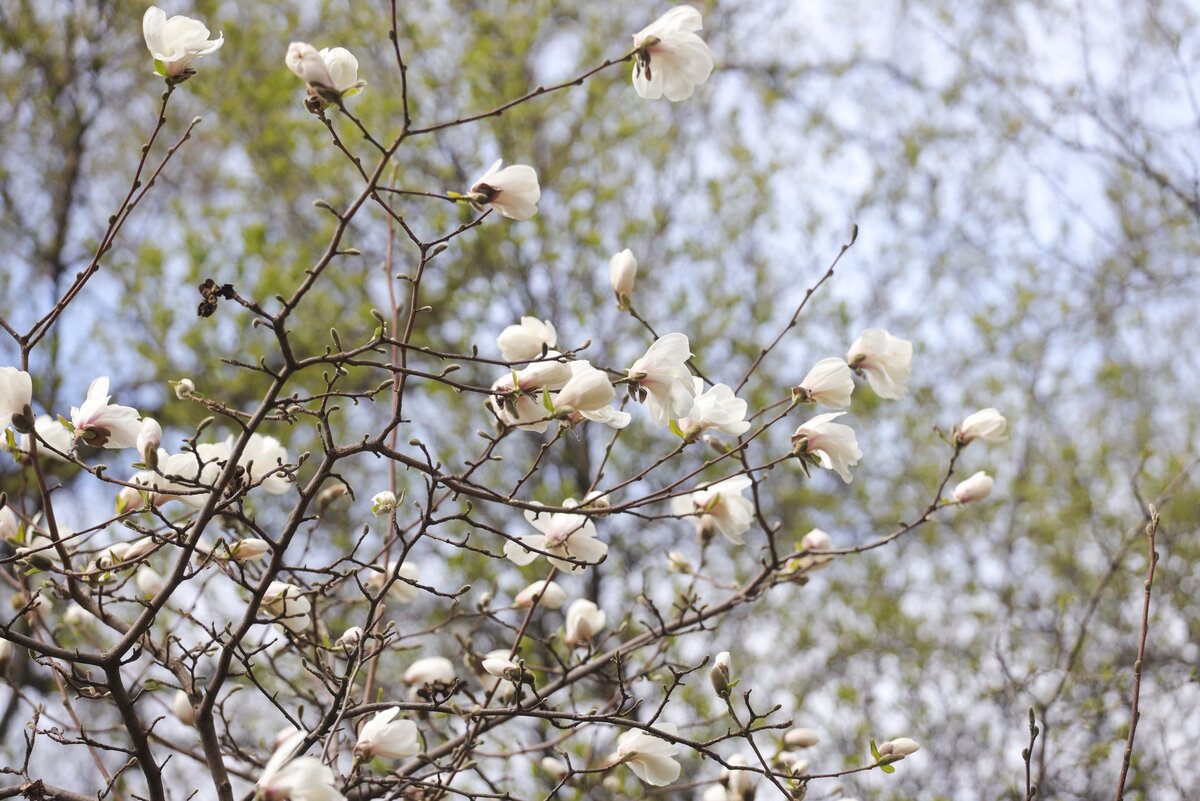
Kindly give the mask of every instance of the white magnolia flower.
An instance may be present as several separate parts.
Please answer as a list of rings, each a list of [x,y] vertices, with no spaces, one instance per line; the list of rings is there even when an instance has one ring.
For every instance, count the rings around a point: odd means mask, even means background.
[[[627,764],[642,781],[655,786],[664,786],[676,780],[681,772],[681,765],[673,758],[678,751],[678,745],[650,734],[640,729],[629,729],[618,738],[615,761],[620,764]],[[662,723],[657,725],[658,730],[671,735],[676,733],[675,727],[670,724]]]
[[[31,406],[32,398],[32,383],[30,374],[12,367],[0,367],[0,432],[9,427],[14,419],[23,416],[27,407]]]
[[[513,680],[519,677],[522,671],[520,665],[509,657],[509,649],[500,649],[489,653],[482,661],[482,667],[489,675],[496,678]]]
[[[739,436],[747,431],[751,424],[745,420],[747,409],[747,402],[736,397],[732,389],[724,383],[718,383],[705,392],[703,380],[698,377],[693,377],[693,384],[696,395],[694,403],[687,415],[677,421],[678,426],[687,438],[691,439],[705,431],[715,429],[732,436]]]
[[[589,564],[599,563],[607,554],[608,546],[597,539],[597,532],[590,518],[584,515],[558,512],[552,513],[525,510],[526,520],[541,534],[522,536],[519,541],[511,540],[505,543],[504,551],[507,558],[519,565],[528,565],[539,555],[530,548],[549,553],[549,562],[565,572],[577,574],[584,572]],[[583,564],[567,561],[565,557],[577,560]]]
[[[57,418],[43,414],[35,417],[34,431],[44,445],[39,448],[39,456],[57,461],[65,461],[65,455],[70,452],[73,442],[73,437],[71,433]],[[30,440],[32,435],[23,432],[18,439],[18,449],[27,455],[31,450]],[[5,422],[0,414],[0,423]],[[5,426],[0,426],[1,432]]]
[[[63,621],[70,626],[79,627],[91,624],[97,620],[96,616],[79,604],[77,603],[71,603],[63,613]]]
[[[514,165],[501,169],[502,159],[497,161],[469,189],[473,205],[480,209],[485,204],[490,205],[503,216],[517,220],[531,219],[537,212],[537,206],[541,193],[535,170],[528,165]]]
[[[757,772],[741,769],[748,764],[745,758],[738,753],[729,758],[728,762],[731,767],[721,772],[727,787],[729,801],[745,801],[754,797],[754,790],[761,776]]]
[[[564,386],[572,376],[571,362],[559,361],[561,355],[558,351],[547,351],[546,358],[531,363],[515,373],[516,380],[515,389],[525,392],[537,392],[543,389],[556,390]]]
[[[801,548],[809,553],[795,560],[794,565],[798,570],[812,570],[826,566],[834,559],[833,555],[818,555],[822,552],[833,550],[832,539],[828,533],[818,528],[814,528],[803,537],[800,543]]]
[[[963,481],[957,484],[953,491],[952,499],[955,503],[964,504],[984,499],[992,492],[994,482],[993,478],[984,471],[979,471]]]
[[[289,45],[285,58],[285,64],[298,77],[305,81],[312,91],[327,100],[334,100],[338,97],[347,98],[357,94],[366,84],[358,79],[358,59],[344,47],[326,48],[318,51],[312,45],[302,42],[293,42]]]
[[[334,787],[335,778],[332,770],[315,757],[293,756],[306,735],[304,731],[295,731],[282,742],[272,755],[255,787],[256,798],[266,801],[345,801],[345,796]]]
[[[259,486],[269,494],[278,495],[287,492],[293,482],[289,476],[279,472],[278,468],[288,463],[288,454],[286,448],[274,437],[254,433],[250,438],[238,462],[248,473],[251,482]],[[226,441],[227,452],[231,454],[235,440],[232,434]]]
[[[885,399],[899,399],[906,393],[911,370],[912,352],[912,343],[898,338],[883,329],[867,329],[850,347],[846,359],[850,366],[865,373],[868,382],[877,395]]]
[[[687,336],[680,333],[670,333],[660,338],[629,368],[628,377],[649,395],[645,399],[655,425],[666,426],[673,419],[677,420],[690,412],[695,402],[697,389],[686,363],[692,356]]]
[[[259,558],[270,552],[270,544],[264,540],[256,538],[246,538],[237,541],[228,546],[227,554],[229,558],[237,562],[248,562]]]
[[[796,395],[806,401],[814,402],[831,409],[843,409],[850,405],[854,384],[852,371],[844,360],[837,358],[827,358],[819,361],[809,372],[796,389]]]
[[[114,449],[133,447],[137,442],[141,429],[139,413],[131,407],[110,404],[109,381],[108,377],[99,377],[91,383],[85,400],[81,407],[71,407],[71,417],[76,443],[83,442],[92,446]]]
[[[701,801],[730,801],[729,795],[724,786],[718,783],[708,786],[701,795]]]
[[[565,602],[565,592],[556,581],[535,581],[514,597],[514,606],[518,608],[528,608],[533,606],[535,598],[539,598],[538,603],[539,608],[544,608],[554,610],[561,608]]]
[[[833,412],[819,415],[801,425],[793,435],[792,442],[797,454],[815,456],[822,468],[835,470],[845,483],[853,482],[849,468],[857,464],[863,455],[858,447],[855,432],[849,427],[832,421],[846,413],[844,412]]]
[[[561,781],[568,776],[569,770],[568,766],[560,760],[547,756],[540,761],[540,766],[550,777],[556,781]]]
[[[389,562],[385,567],[374,566],[364,585],[372,594],[377,594],[393,576],[397,577],[389,589],[389,596],[401,603],[410,603],[418,597],[420,591],[414,584],[420,580],[420,573],[418,567],[413,563],[407,561],[397,567],[397,562]]]
[[[678,496],[672,499],[672,512],[677,515],[691,517],[699,535],[711,533],[714,528],[735,544],[743,544],[742,534],[750,528],[753,517],[753,503],[741,494],[752,485],[751,479],[743,474],[723,480],[685,496]]]
[[[172,711],[179,720],[188,725],[194,724],[196,717],[196,711],[187,693],[182,689],[176,691],[173,697],[172,704]]]
[[[363,726],[354,748],[355,758],[366,760],[379,756],[386,758],[396,759],[414,755],[420,752],[421,748],[418,738],[418,729],[413,721],[405,719],[392,721],[401,712],[397,706],[379,712]]]
[[[714,660],[713,666],[710,670],[710,681],[717,695],[724,698],[729,695],[731,676],[731,656],[729,651],[722,651],[717,654]]]
[[[669,571],[689,575],[693,573],[694,569],[687,557],[681,551],[670,551],[667,555],[667,567]]]
[[[383,491],[374,495],[372,499],[370,508],[371,514],[377,517],[390,515],[395,509],[397,504],[397,499],[395,493],[391,491]]]
[[[147,565],[141,565],[136,572],[135,577],[135,582],[138,589],[143,595],[152,597],[161,592],[164,586],[164,580],[155,570]]]
[[[143,19],[143,32],[146,45],[155,62],[156,72],[168,78],[177,78],[185,72],[193,59],[213,53],[223,45],[223,35],[211,41],[209,29],[200,21],[179,15],[167,18],[165,12],[152,5],[145,13]]]
[[[353,650],[359,646],[364,634],[364,630],[358,626],[352,626],[347,628],[334,644],[336,647],[348,652]]]
[[[632,37],[638,52],[633,74],[633,84],[638,95],[646,99],[657,99],[664,96],[673,103],[691,97],[695,87],[706,82],[712,71],[714,64],[708,45],[694,32],[702,29],[702,18],[697,10],[689,6],[677,6]]]
[[[1006,418],[998,412],[996,408],[989,407],[976,412],[966,417],[959,426],[957,434],[958,443],[965,445],[976,439],[993,442],[1004,441],[1007,424]]]
[[[524,430],[528,430],[540,433],[548,428],[551,416],[540,399],[524,394],[517,394],[512,381],[511,372],[499,378],[493,383],[491,388],[494,394],[488,396],[488,403],[502,423]]]
[[[625,249],[611,257],[609,264],[610,283],[621,309],[629,308],[634,289],[638,266],[637,261],[630,249]]]
[[[543,348],[551,349],[557,346],[557,334],[554,326],[549,320],[543,321],[531,316],[521,316],[519,324],[511,325],[505,328],[497,338],[497,345],[505,361],[516,362],[533,360],[541,357]]]
[[[16,540],[19,530],[19,522],[14,512],[7,505],[0,508],[0,540],[10,541],[11,542]]]
[[[818,732],[810,728],[799,727],[788,730],[784,736],[784,743],[790,747],[797,748],[806,748],[814,746],[821,740]]]
[[[411,664],[402,678],[406,684],[419,686],[429,684],[453,684],[456,679],[455,669],[451,661],[443,657],[426,657],[418,660]]]
[[[607,375],[584,359],[569,363],[570,376],[553,400],[556,412],[576,412],[585,416],[608,408],[615,395],[613,387]]]
[[[566,617],[564,642],[570,647],[589,642],[603,629],[606,623],[606,614],[592,601],[584,599],[578,599],[572,603],[568,609]]]
[[[3,678],[13,657],[13,648],[12,643],[0,636],[0,679]]]
[[[195,383],[189,378],[184,377],[172,383],[177,399],[184,400],[190,398],[195,394]]]
[[[145,464],[152,466],[157,465],[157,457],[163,434],[160,424],[154,418],[146,417],[142,419],[141,426],[136,443],[136,447]]]
[[[301,588],[286,582],[274,581],[269,586],[263,598],[262,605],[263,609],[278,622],[294,632],[298,632],[307,628],[310,623],[311,602],[303,595]]]
[[[879,756],[891,756],[897,761],[919,750],[920,746],[917,742],[909,738],[902,737],[885,742],[878,746]]]

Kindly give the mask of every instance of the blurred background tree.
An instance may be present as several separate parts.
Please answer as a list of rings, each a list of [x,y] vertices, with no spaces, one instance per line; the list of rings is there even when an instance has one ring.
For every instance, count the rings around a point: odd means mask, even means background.
[[[1192,798],[1200,781],[1192,752],[1200,732],[1200,549],[1197,481],[1200,305],[1200,112],[1193,73],[1200,61],[1196,6],[1183,0],[1142,3],[728,0],[698,3],[718,66],[699,103],[637,103],[624,67],[476,126],[409,140],[392,185],[461,192],[497,158],[534,165],[544,188],[540,215],[497,236],[462,235],[424,283],[418,341],[440,350],[494,354],[493,337],[523,313],[554,320],[563,343],[615,364],[633,360],[652,338],[616,308],[607,285],[607,257],[628,246],[641,263],[635,304],[656,331],[686,331],[704,371],[734,385],[858,224],[858,242],[765,369],[778,386],[750,385],[752,409],[774,399],[822,356],[841,355],[863,327],[884,326],[916,345],[911,396],[877,417],[872,392],[860,388],[853,411],[866,459],[849,488],[828,477],[774,481],[768,507],[795,539],[819,525],[841,546],[865,541],[924,503],[945,464],[937,434],[980,406],[998,406],[1011,420],[1007,444],[965,456],[964,475],[985,467],[999,478],[994,498],[878,551],[847,559],[722,628],[719,642],[693,635],[677,645],[686,654],[731,649],[744,684],[826,734],[811,758],[832,771],[871,737],[912,736],[925,746],[897,775],[847,778],[845,794],[880,799],[1022,798],[1027,708],[1043,722],[1032,768],[1043,798],[1110,798],[1124,740],[1144,562],[1139,523],[1149,500],[1163,507],[1162,553],[1130,798]],[[191,375],[201,391],[242,406],[262,394],[258,378],[220,362],[268,355],[270,340],[234,306],[198,319],[196,284],[209,277],[263,303],[294,285],[327,238],[331,220],[312,200],[345,201],[359,183],[282,63],[288,40],[350,48],[369,87],[350,103],[370,130],[395,131],[400,121],[399,83],[387,38],[386,2],[197,2],[165,8],[205,19],[227,42],[173,98],[164,137],[171,140],[195,114],[204,119],[33,366],[39,403],[59,410],[79,401],[91,376],[110,372],[120,396],[180,432],[195,428],[204,410],[172,401],[168,380]],[[0,314],[26,328],[90,258],[106,217],[119,203],[157,110],[162,81],[151,74],[138,27],[144,5],[123,0],[12,0],[1,5]],[[470,114],[628,51],[630,35],[664,10],[635,3],[445,0],[402,7],[401,36],[418,126]],[[339,260],[296,317],[296,337],[308,353],[325,348],[330,320],[348,340],[368,335],[415,256],[398,245],[389,264],[388,219],[375,207],[355,220],[349,241],[363,255]],[[681,578],[665,572],[668,549],[700,558],[690,524],[652,521],[612,533],[609,568],[590,589],[619,609],[643,592],[667,601]],[[412,407],[413,431],[447,464],[461,463],[463,441],[489,421],[476,399],[441,391]],[[583,492],[606,440],[591,430],[541,467],[530,494],[549,503]],[[403,211],[421,233],[444,231],[467,219],[463,207],[409,197]],[[321,541],[336,549],[359,535],[362,499],[322,519]],[[513,481],[539,450],[533,435],[504,442],[505,462],[485,468]],[[477,591],[520,582],[455,552]],[[20,752],[18,698],[7,697],[3,754]],[[377,462],[347,477],[363,496],[387,484]],[[386,412],[365,405],[343,417],[348,438]],[[615,453],[609,475],[632,474],[649,453]],[[720,570],[744,575],[757,559],[752,546]],[[369,151],[343,119],[333,122],[364,158]],[[698,720],[717,712],[706,693],[694,693]],[[496,376],[469,366],[465,378],[484,385]],[[1,466],[0,489],[18,475]]]

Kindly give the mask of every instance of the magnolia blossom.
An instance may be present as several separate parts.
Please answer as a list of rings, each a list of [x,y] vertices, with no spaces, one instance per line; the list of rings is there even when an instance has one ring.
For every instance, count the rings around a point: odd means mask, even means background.
[[[13,658],[13,648],[12,643],[0,636],[0,678],[1,680]]]
[[[0,508],[0,540],[15,541],[19,531],[19,522],[14,512],[7,505]]]
[[[568,776],[569,772],[568,766],[560,760],[547,756],[540,761],[540,766],[550,777],[556,781],[561,781]]]
[[[721,651],[715,657],[713,666],[710,670],[710,680],[715,692],[721,697],[727,697],[730,691],[731,671],[731,654],[727,651]]]
[[[692,407],[685,417],[680,418],[677,422],[679,428],[687,439],[694,438],[704,431],[714,429],[731,436],[740,436],[750,428],[750,423],[746,420],[747,402],[735,396],[733,390],[727,385],[719,382],[705,392],[703,380],[698,377],[693,377],[693,385],[696,396]]]
[[[79,627],[91,624],[97,620],[96,616],[77,603],[71,603],[63,613],[63,621],[70,626]]]
[[[809,728],[798,727],[798,728],[789,729],[785,734],[783,739],[785,744],[794,748],[805,748],[814,746],[821,740],[818,732]]]
[[[608,408],[615,394],[612,384],[605,373],[584,360],[570,362],[570,378],[554,398],[555,412],[577,412],[586,417]]]
[[[754,790],[759,780],[759,774],[751,770],[738,769],[748,764],[745,758],[738,753],[729,758],[728,762],[731,767],[722,771],[722,778],[726,785],[729,801],[745,801],[754,797]]]
[[[804,456],[814,456],[822,468],[835,470],[845,483],[853,482],[849,468],[857,464],[863,455],[858,447],[855,432],[849,427],[832,421],[846,413],[843,411],[818,415],[800,426],[792,436],[793,446],[797,454]]]
[[[610,283],[620,308],[625,309],[629,308],[634,290],[638,264],[630,249],[625,249],[611,257],[609,264]]]
[[[373,496],[370,509],[372,515],[379,517],[389,515],[397,507],[397,499],[395,493],[391,491],[382,491]]]
[[[667,426],[670,420],[684,417],[691,411],[696,399],[697,389],[686,363],[692,356],[688,339],[683,333],[670,333],[660,338],[650,346],[646,353],[631,366],[628,372],[629,379],[647,393],[646,401],[654,424],[661,426]]]
[[[518,608],[528,608],[532,606],[537,598],[539,607],[554,610],[561,608],[565,602],[565,592],[557,582],[551,581],[536,581],[517,594],[514,600],[514,606]]]
[[[172,383],[176,397],[181,400],[192,398],[196,390],[194,382],[189,378],[184,377]]]
[[[691,517],[698,533],[703,536],[712,532],[714,528],[735,544],[743,544],[742,534],[750,528],[753,517],[753,503],[741,494],[753,483],[748,476],[738,475],[697,490],[686,496],[678,496],[672,499],[672,512],[677,515]]]
[[[83,406],[71,408],[71,419],[76,443],[83,442],[92,446],[117,449],[135,446],[141,431],[141,423],[138,411],[130,407],[110,404],[109,377],[101,377],[94,380],[89,387]]]
[[[34,432],[41,442],[48,446],[39,448],[39,456],[62,462],[70,451],[73,443],[73,435],[57,418],[43,414],[36,417],[34,423]],[[22,433],[18,440],[18,449],[26,454],[31,453],[31,435],[27,433]],[[0,415],[0,423],[3,423],[3,415]]]
[[[350,97],[358,93],[366,84],[358,79],[359,62],[354,55],[343,47],[327,48],[317,51],[310,43],[294,42],[289,45],[284,62],[292,72],[307,83],[311,92],[329,100]]]
[[[395,562],[390,562],[384,567],[374,566],[370,575],[364,583],[365,588],[374,594],[379,593],[385,585],[393,576],[397,577],[389,589],[389,596],[402,603],[410,603],[418,597],[419,589],[414,585],[420,578],[419,568],[414,564],[408,561],[399,565]]]
[[[920,746],[917,742],[909,738],[902,737],[885,742],[877,747],[881,757],[889,756],[893,757],[893,761],[897,761],[919,750]]]
[[[0,432],[9,427],[12,423],[14,418],[21,418],[25,413],[25,409],[31,405],[32,399],[32,382],[30,374],[12,367],[0,367]]]
[[[176,78],[184,74],[193,59],[213,53],[223,45],[223,36],[209,41],[210,31],[202,22],[180,15],[167,18],[165,12],[152,5],[145,13],[143,19],[143,32],[146,45],[155,62],[155,71],[167,78]]]
[[[262,602],[263,609],[294,633],[307,629],[310,623],[311,602],[302,594],[301,588],[286,582],[274,581],[269,586]]]
[[[511,362],[527,361],[540,358],[544,349],[555,348],[557,341],[557,334],[554,326],[549,320],[543,321],[531,316],[521,316],[519,324],[511,325],[505,328],[497,338],[497,345],[504,360]]]
[[[136,443],[136,447],[144,462],[153,466],[157,461],[158,448],[161,444],[163,433],[160,425],[154,418],[146,417],[142,419],[141,426]]]
[[[697,10],[689,6],[678,6],[668,12],[634,36],[634,47],[638,50],[633,76],[633,85],[638,95],[646,99],[656,99],[664,97],[673,102],[684,100],[691,96],[696,86],[705,83],[712,72],[714,64],[708,45],[694,32],[702,29],[702,18]]]
[[[355,757],[366,761],[376,756],[394,759],[415,755],[422,750],[418,740],[418,729],[413,721],[405,719],[392,721],[401,712],[397,706],[379,712],[363,726],[354,748]]]
[[[560,361],[561,354],[552,350],[547,352],[546,358],[531,363],[515,373],[515,389],[524,392],[535,392],[542,389],[555,390],[562,388],[572,377],[572,370],[571,363]]]
[[[260,558],[270,551],[270,545],[267,541],[256,538],[246,538],[234,542],[227,547],[228,558],[238,562],[246,562]]]
[[[794,560],[793,565],[799,570],[812,570],[826,566],[834,557],[830,555],[818,555],[822,552],[833,550],[832,539],[828,533],[818,528],[814,528],[801,539],[800,547],[808,553]]]
[[[827,358],[819,361],[809,372],[796,389],[796,395],[806,401],[814,402],[831,409],[843,409],[850,405],[851,397],[854,387],[853,374],[846,362],[838,358]]]
[[[551,417],[541,401],[528,395],[517,394],[512,381],[512,373],[497,378],[491,387],[493,394],[489,395],[487,402],[502,423],[524,430],[543,432],[548,428]]]
[[[332,770],[315,757],[302,756],[294,757],[296,751],[307,735],[302,731],[295,731],[282,741],[271,757],[255,787],[255,796],[263,801],[345,801],[345,797],[334,786],[335,777]]]
[[[548,553],[550,563],[568,573],[582,573],[589,564],[599,563],[607,554],[608,546],[597,539],[597,532],[590,518],[584,515],[558,512],[552,513],[525,510],[525,516],[528,522],[541,533],[522,537],[517,541],[511,540],[505,543],[504,551],[507,558],[519,565],[528,565],[538,556],[531,548]],[[566,557],[577,560],[583,564],[567,561]]]
[[[358,626],[351,626],[345,630],[341,636],[335,641],[334,645],[339,648],[346,651],[351,651],[358,647],[363,637],[364,633],[363,629]]]
[[[976,439],[993,442],[1004,441],[1007,424],[1006,418],[998,412],[996,408],[989,407],[967,416],[960,425],[957,432],[957,443],[965,445]]]
[[[490,205],[503,216],[517,220],[531,219],[537,212],[537,206],[541,193],[535,169],[526,165],[514,165],[501,169],[502,159],[498,159],[471,187],[469,193],[472,204],[481,209],[484,204]]]
[[[984,499],[991,493],[994,482],[993,478],[984,471],[979,471],[963,481],[957,484],[953,491],[952,498],[955,503],[964,504]]]
[[[489,653],[482,661],[482,667],[491,677],[514,680],[520,676],[522,671],[521,666],[508,656],[509,652],[506,648]]]
[[[606,623],[606,615],[594,602],[584,599],[578,599],[572,603],[568,609],[566,617],[564,642],[570,647],[589,642],[603,629]]]
[[[155,570],[147,565],[141,565],[136,572],[135,577],[135,583],[138,589],[143,595],[152,597],[161,592],[164,586],[164,580]]]
[[[176,691],[173,697],[171,706],[172,711],[179,720],[188,725],[194,724],[196,717],[196,711],[189,696],[183,689]]]
[[[618,738],[615,760],[618,764],[627,764],[640,779],[653,786],[664,786],[676,780],[681,772],[681,766],[673,757],[678,751],[678,745],[654,736],[640,729],[629,729]],[[677,732],[672,724],[661,723],[656,726],[662,732],[673,735]]]
[[[286,448],[274,437],[255,433],[251,435],[237,463],[247,471],[251,483],[261,486],[266,493],[277,495],[287,492],[292,482],[291,477],[279,472],[279,467],[288,463],[288,454]],[[232,452],[235,441],[232,435],[226,440],[227,458]]]
[[[443,657],[427,657],[415,661],[404,674],[403,679],[406,684],[419,686],[429,684],[453,684],[456,680],[456,675],[454,667],[450,660]]]
[[[846,360],[852,368],[863,372],[872,388],[882,399],[898,399],[906,393],[911,370],[912,352],[912,343],[898,338],[883,329],[868,329],[854,342],[847,353]]]

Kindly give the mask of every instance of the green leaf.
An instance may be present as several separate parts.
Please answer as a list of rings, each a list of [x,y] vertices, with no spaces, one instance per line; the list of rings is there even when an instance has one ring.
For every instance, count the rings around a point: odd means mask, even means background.
[[[880,768],[883,772],[889,774],[894,773],[896,769],[891,765],[881,765]]]
[[[880,759],[880,754],[876,743],[874,739],[870,739],[870,750],[873,758],[877,761]]]

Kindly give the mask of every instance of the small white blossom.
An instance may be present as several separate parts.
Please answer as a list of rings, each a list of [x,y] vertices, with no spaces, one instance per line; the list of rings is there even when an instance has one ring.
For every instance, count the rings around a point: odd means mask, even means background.
[[[272,755],[255,787],[256,797],[265,801],[345,801],[345,797],[334,786],[335,778],[332,770],[315,757],[295,756],[296,751],[306,736],[305,732],[297,730],[284,739]]]
[[[174,383],[174,389],[177,399],[184,400],[192,397],[195,391],[195,383],[189,378],[182,378]]]
[[[589,642],[604,628],[607,619],[605,614],[594,602],[584,599],[578,599],[569,606],[566,617],[564,642],[571,647]]]
[[[175,691],[172,701],[172,711],[178,720],[187,725],[191,725],[195,723],[196,717],[196,711],[189,696],[183,689]]]
[[[666,98],[674,102],[686,99],[693,94],[695,86],[705,83],[710,75],[714,65],[708,46],[695,32],[702,29],[702,18],[697,10],[689,6],[678,6],[665,14],[633,37],[635,47],[638,51],[633,74],[633,85],[638,95],[646,99]]]
[[[628,370],[629,379],[647,393],[646,402],[655,425],[666,426],[671,422],[689,414],[695,402],[697,390],[687,364],[692,355],[687,336],[681,333],[670,333],[658,339]]]
[[[71,433],[57,418],[45,414],[36,416],[34,423],[34,430],[43,445],[39,445],[39,457],[51,459],[60,462],[66,461],[65,457],[71,450],[73,442],[73,437]],[[22,432],[18,440],[18,448],[25,454],[31,453],[31,434]],[[4,420],[0,416],[0,424]],[[1,432],[4,426],[0,426]]]
[[[628,248],[611,257],[609,264],[610,283],[619,306],[622,310],[630,308],[638,267],[637,260]]]
[[[994,482],[993,478],[984,471],[979,471],[963,481],[957,484],[953,491],[952,498],[955,503],[964,504],[984,499],[992,492]]]
[[[976,439],[992,442],[1004,441],[1007,427],[1007,420],[997,409],[989,407],[968,415],[962,422],[958,428],[956,437],[959,444],[965,445]]]
[[[397,499],[395,493],[391,491],[382,491],[373,496],[370,509],[372,515],[378,517],[390,515],[395,510],[397,503]]]
[[[845,483],[853,482],[849,468],[857,464],[863,455],[858,447],[855,432],[849,427],[832,421],[844,414],[844,411],[818,415],[800,426],[792,436],[793,447],[798,455],[815,457],[822,468],[835,470]]]
[[[160,425],[154,418],[144,417],[142,421],[136,444],[137,449],[144,463],[152,467],[157,464],[158,450],[161,444],[163,433]]]
[[[854,342],[847,353],[846,359],[851,368],[864,372],[868,382],[879,397],[886,399],[898,399],[905,395],[911,371],[912,343],[898,338],[883,329],[868,329]]]
[[[165,12],[152,5],[145,13],[143,19],[143,32],[146,45],[155,62],[156,71],[168,78],[177,78],[185,72],[193,59],[213,53],[223,45],[223,36],[209,41],[210,31],[202,22],[180,15],[167,18]]]
[[[798,570],[812,570],[827,566],[834,559],[833,555],[820,555],[821,552],[833,550],[832,539],[828,533],[818,528],[814,528],[803,537],[800,543],[800,547],[809,553],[796,559],[793,564]]]
[[[569,363],[570,378],[554,398],[555,412],[575,412],[586,416],[608,408],[615,395],[613,387],[607,375],[583,359]]]
[[[347,628],[334,644],[336,647],[348,652],[357,648],[363,638],[364,632],[362,628],[358,626],[352,626]]]
[[[710,680],[716,694],[723,698],[729,696],[731,677],[731,654],[727,651],[722,651],[715,657],[713,666],[710,670]]]
[[[276,581],[270,584],[262,602],[263,609],[278,622],[294,632],[298,632],[308,628],[310,622],[311,602],[303,596],[301,588],[286,582]]]
[[[561,608],[565,602],[565,592],[557,582],[543,580],[534,582],[517,594],[514,600],[514,606],[518,608],[528,608],[532,606],[535,598],[539,598],[538,607],[553,610]]]
[[[469,193],[475,206],[490,205],[503,216],[517,220],[526,220],[535,216],[541,193],[535,169],[526,165],[514,165],[501,169],[502,160],[498,160],[470,188]]]
[[[99,377],[92,382],[82,407],[71,407],[71,417],[76,443],[82,442],[97,447],[116,449],[132,447],[137,443],[141,430],[141,423],[138,411],[130,407],[110,404],[109,381],[108,377]]]
[[[453,684],[456,679],[456,675],[453,664],[447,659],[443,657],[427,657],[418,660],[411,665],[404,674],[403,679],[406,684],[419,686],[429,684]]]
[[[550,513],[525,510],[526,520],[541,534],[525,536],[505,543],[504,550],[506,557],[518,565],[528,565],[539,555],[530,548],[549,553],[549,562],[565,572],[576,574],[584,572],[589,564],[599,563],[607,554],[608,546],[597,539],[597,533],[594,525],[588,516],[569,513]],[[577,560],[583,564],[567,561],[566,557]]]
[[[137,570],[135,576],[135,582],[138,589],[142,595],[152,597],[161,592],[164,586],[164,580],[156,571],[147,565],[142,565]]]
[[[380,592],[387,581],[396,576],[389,589],[389,596],[401,603],[410,603],[418,597],[420,591],[414,584],[420,580],[420,573],[418,567],[413,563],[407,561],[397,567],[397,562],[390,562],[384,567],[375,566],[372,570],[364,585],[371,593],[376,594]]]
[[[415,755],[420,752],[421,748],[418,738],[418,729],[413,721],[405,719],[392,721],[401,712],[397,706],[379,712],[363,726],[354,748],[354,754],[357,759],[368,760],[377,756],[394,759]]]
[[[818,732],[810,728],[799,727],[788,730],[784,736],[784,743],[790,747],[797,748],[807,748],[815,745],[821,740]]]
[[[31,406],[32,400],[32,382],[30,374],[12,367],[0,367],[0,432],[9,427],[13,422],[14,418],[21,418],[25,413],[25,409]]]
[[[753,503],[741,494],[753,484],[748,476],[740,475],[723,480],[685,496],[678,496],[672,499],[672,512],[677,515],[690,517],[701,535],[711,531],[713,527],[733,543],[743,544],[742,534],[751,527],[753,516]]]
[[[543,321],[531,316],[521,316],[519,324],[511,325],[505,328],[497,338],[497,345],[504,360],[511,362],[529,361],[541,357],[543,349],[554,349],[557,343],[557,334],[554,326],[549,320]]]
[[[236,541],[228,547],[229,558],[237,562],[245,562],[258,559],[270,551],[270,544],[264,540],[256,538],[247,538]]]
[[[745,420],[747,409],[747,402],[736,397],[732,389],[727,384],[717,383],[705,392],[703,379],[694,376],[693,383],[696,396],[693,406],[686,416],[678,420],[678,426],[686,438],[691,439],[708,430],[717,430],[731,436],[739,436],[749,430],[751,424]]]
[[[843,409],[850,405],[854,384],[852,372],[846,362],[838,358],[827,358],[819,361],[809,372],[796,389],[796,395],[803,400],[817,403],[828,408]]]
[[[902,737],[885,742],[878,746],[880,756],[890,756],[894,758],[894,761],[901,759],[918,751],[920,747],[917,742],[909,738]]]
[[[664,786],[676,780],[681,772],[681,766],[673,757],[678,753],[678,745],[650,734],[640,729],[629,729],[618,738],[616,754],[614,760],[620,764],[627,764],[641,780],[654,786]],[[663,723],[656,726],[659,730],[668,734],[675,734],[675,726]]]

